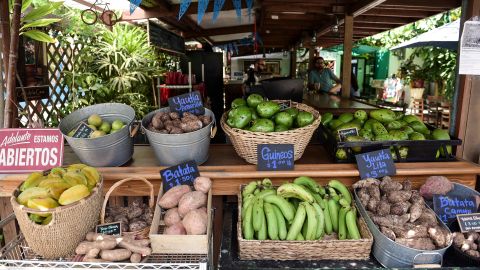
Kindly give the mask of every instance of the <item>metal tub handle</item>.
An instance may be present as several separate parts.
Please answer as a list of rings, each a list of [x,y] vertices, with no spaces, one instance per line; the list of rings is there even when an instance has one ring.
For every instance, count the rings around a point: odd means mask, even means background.
[[[214,121],[211,127],[210,138],[214,138],[216,134],[217,130],[217,126],[215,122]]]
[[[443,262],[443,255],[437,252],[423,252],[416,255],[415,256],[413,260],[413,268],[439,268],[442,266]]]
[[[137,133],[141,125],[141,123],[136,121],[132,123],[133,124],[129,126],[129,130],[130,136],[131,138],[135,137],[135,136]]]

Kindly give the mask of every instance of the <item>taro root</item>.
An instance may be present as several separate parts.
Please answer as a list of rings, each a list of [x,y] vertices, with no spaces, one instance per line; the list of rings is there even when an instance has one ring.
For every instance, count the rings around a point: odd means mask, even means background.
[[[151,122],[152,126],[156,129],[160,129],[159,130],[164,128],[164,124],[162,120],[161,119],[161,113],[158,113],[154,115]]]
[[[198,119],[202,122],[203,126],[204,127],[208,125],[212,122],[212,120],[211,116],[205,115],[201,116],[199,116]]]
[[[160,118],[162,122],[163,120],[164,124],[167,124],[164,122],[168,121],[171,121],[172,120],[169,115],[170,114],[164,113],[160,116]]]
[[[180,134],[184,133],[181,128],[176,127],[172,127],[169,132],[171,134]]]
[[[202,122],[198,120],[191,120],[187,122],[182,122],[180,128],[181,126],[182,131],[186,133],[196,131],[202,128]]]
[[[179,113],[175,112],[170,112],[169,115],[172,120],[180,119],[180,117]]]
[[[179,128],[181,128],[182,122],[180,119],[176,119],[174,120],[173,121],[173,126]]]

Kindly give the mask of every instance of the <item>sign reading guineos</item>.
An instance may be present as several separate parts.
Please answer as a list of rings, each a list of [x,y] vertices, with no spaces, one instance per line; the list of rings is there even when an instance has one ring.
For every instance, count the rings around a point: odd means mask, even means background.
[[[294,166],[294,148],[293,144],[259,144],[257,147],[257,169],[260,171],[290,170],[293,170]]]

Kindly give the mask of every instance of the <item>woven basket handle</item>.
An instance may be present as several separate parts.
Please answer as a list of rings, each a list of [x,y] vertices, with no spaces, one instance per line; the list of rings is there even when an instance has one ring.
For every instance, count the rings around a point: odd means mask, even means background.
[[[118,187],[126,182],[136,180],[140,180],[144,182],[150,189],[149,208],[153,208],[154,206],[154,188],[152,184],[146,179],[145,178],[136,176],[137,177],[132,177],[120,180],[113,185],[112,185],[108,191],[105,196],[104,201],[102,206],[100,220],[101,218],[101,224],[103,224],[104,223],[106,207],[111,193]]]

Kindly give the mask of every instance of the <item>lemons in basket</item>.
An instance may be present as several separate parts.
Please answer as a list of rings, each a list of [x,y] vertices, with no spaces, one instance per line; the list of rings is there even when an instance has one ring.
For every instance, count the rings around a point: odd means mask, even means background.
[[[49,173],[37,172],[31,173],[20,186],[17,201],[20,204],[33,209],[44,211],[48,211],[54,208],[64,205],[68,205],[78,201],[90,195],[91,191],[97,184],[100,181],[101,177],[97,169],[83,164],[73,164],[67,167],[59,167],[51,169]],[[51,214],[47,213],[30,213],[29,218],[36,223],[44,225],[48,224],[51,219]]]

